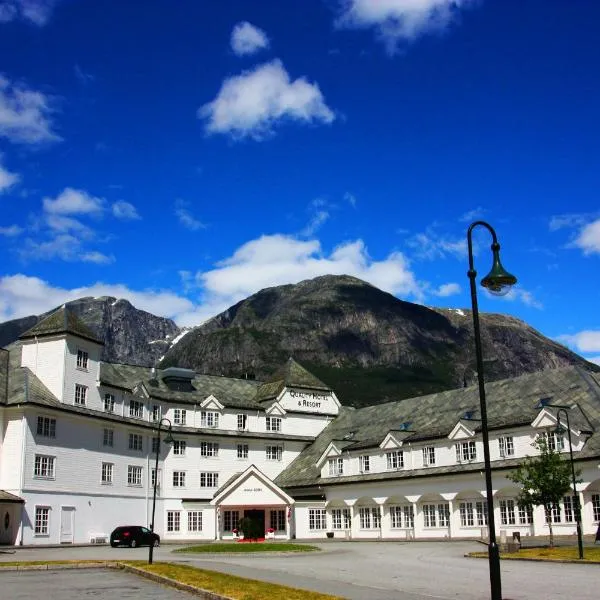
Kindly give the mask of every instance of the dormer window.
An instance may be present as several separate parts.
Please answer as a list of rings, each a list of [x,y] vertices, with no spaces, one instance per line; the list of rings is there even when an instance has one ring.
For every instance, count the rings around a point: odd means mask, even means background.
[[[361,455],[359,458],[359,469],[361,473],[366,473],[370,472],[370,456],[368,455]]]
[[[564,448],[564,438],[556,432],[552,431],[547,431],[540,434],[545,441],[549,450],[553,452],[561,452]]]
[[[395,470],[402,469],[404,466],[403,451],[399,450],[395,450],[386,453],[387,465],[387,470]]]
[[[329,476],[338,476],[343,474],[343,458],[339,457],[328,459]]]
[[[238,414],[237,417],[237,429],[240,431],[246,431],[247,429],[247,415],[245,414]]]
[[[218,428],[219,424],[219,413],[214,411],[201,411],[201,427],[210,428]]]
[[[88,371],[88,352],[78,348],[77,353],[77,360],[76,364],[78,369],[84,370]]]
[[[514,447],[514,441],[512,436],[503,436],[498,439],[499,447],[499,451],[500,457],[504,458],[514,456],[515,452]]]
[[[186,424],[186,416],[187,412],[186,409],[174,409],[174,414],[173,423],[176,425],[180,425],[182,426]]]
[[[423,466],[427,467],[428,466],[434,466],[436,461],[435,460],[435,447],[429,446],[422,448],[423,462]]]
[[[139,418],[139,419],[143,418],[143,414],[144,408],[143,402],[135,400],[130,400],[129,407],[129,416],[135,418]]]
[[[266,430],[272,432],[281,432],[281,427],[282,421],[281,417],[267,416],[266,419]]]
[[[468,462],[476,460],[477,456],[476,447],[476,441],[464,441],[456,444],[456,458],[457,462]]]

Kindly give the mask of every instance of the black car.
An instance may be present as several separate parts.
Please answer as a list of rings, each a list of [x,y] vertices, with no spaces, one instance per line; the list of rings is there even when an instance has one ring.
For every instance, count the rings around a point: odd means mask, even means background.
[[[156,547],[160,545],[160,536],[152,532],[147,528],[142,526],[120,526],[113,530],[110,537],[110,543],[111,547],[115,547],[125,545],[133,548],[144,545],[148,546],[152,544]]]

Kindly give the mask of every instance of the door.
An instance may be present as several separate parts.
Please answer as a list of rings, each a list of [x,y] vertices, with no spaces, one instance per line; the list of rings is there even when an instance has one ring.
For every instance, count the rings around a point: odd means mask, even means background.
[[[0,507],[2,507],[1,513],[0,534],[0,544],[13,544],[13,530],[14,514],[12,508],[8,508],[5,504],[0,504]]]
[[[60,536],[60,543],[63,544],[73,543],[74,539],[74,521],[75,507],[61,507]]]
[[[265,510],[252,509],[250,510],[244,510],[244,517],[252,519],[258,526],[260,532],[261,530],[261,537],[265,535]]]

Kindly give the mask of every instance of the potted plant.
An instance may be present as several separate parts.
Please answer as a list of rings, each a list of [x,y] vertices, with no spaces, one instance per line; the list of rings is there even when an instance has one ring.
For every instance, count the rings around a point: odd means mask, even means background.
[[[235,527],[232,531],[232,532],[234,539],[238,538],[239,537],[238,532],[239,534],[239,530],[236,528]]]
[[[334,532],[332,531],[327,531],[326,534],[327,538],[333,538],[334,536]]]
[[[266,532],[266,538],[269,539],[274,539],[274,537],[275,531],[273,527],[269,527]]]

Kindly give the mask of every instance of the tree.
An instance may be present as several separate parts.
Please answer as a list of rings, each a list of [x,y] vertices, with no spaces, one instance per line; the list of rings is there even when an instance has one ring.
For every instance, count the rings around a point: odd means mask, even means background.
[[[564,459],[560,452],[549,445],[546,437],[539,435],[532,445],[540,451],[539,456],[528,456],[518,468],[507,476],[511,481],[521,486],[521,491],[517,499],[518,503],[529,511],[535,506],[544,506],[546,522],[549,528],[550,540],[550,547],[554,548],[554,541],[552,523],[552,508],[559,504],[564,495],[569,493],[571,489],[571,469],[569,461]],[[580,471],[576,471],[576,477],[580,476]],[[573,508],[577,510],[578,500]]]

